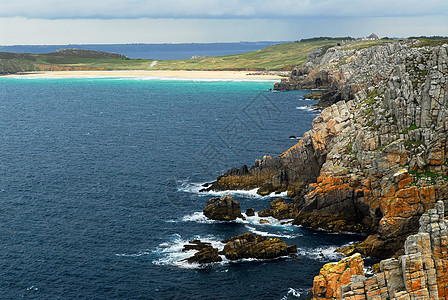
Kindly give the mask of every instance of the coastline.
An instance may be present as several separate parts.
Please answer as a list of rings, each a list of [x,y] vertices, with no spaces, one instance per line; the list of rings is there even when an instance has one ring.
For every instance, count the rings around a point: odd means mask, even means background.
[[[268,74],[262,74],[258,72],[242,71],[136,71],[126,71],[50,71],[34,72],[6,75],[3,77],[16,77],[61,78],[122,78],[133,77],[150,78],[195,79],[205,79],[228,80],[264,80],[277,81],[281,79],[282,77],[278,75]]]

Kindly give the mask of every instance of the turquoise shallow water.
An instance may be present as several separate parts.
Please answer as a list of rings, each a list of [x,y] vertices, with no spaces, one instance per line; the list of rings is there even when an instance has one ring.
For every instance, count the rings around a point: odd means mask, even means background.
[[[211,195],[197,193],[201,183],[212,180],[229,167],[252,163],[265,154],[276,156],[297,142],[288,136],[300,136],[311,127],[311,122],[316,113],[307,108],[313,101],[303,99],[304,91],[282,93],[269,91],[273,82],[256,82],[120,79],[32,79],[0,78],[0,237],[0,299],[294,299],[305,296],[322,264],[338,258],[332,252],[333,248],[360,238],[354,235],[335,235],[274,222],[270,225],[260,225],[257,218],[249,218],[247,222],[224,223],[207,221],[200,213]],[[284,238],[288,244],[297,243],[299,250],[298,258],[284,258],[273,261],[250,261],[228,262],[205,268],[185,264],[182,260],[192,254],[180,252],[182,244],[190,239],[201,238],[222,247],[219,240],[248,231]],[[253,207],[259,210],[267,207],[271,197],[259,197],[250,192],[234,194],[244,208]]]

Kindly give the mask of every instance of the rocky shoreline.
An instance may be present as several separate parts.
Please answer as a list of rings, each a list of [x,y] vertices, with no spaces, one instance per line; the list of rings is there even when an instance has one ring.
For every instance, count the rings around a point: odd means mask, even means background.
[[[439,201],[448,203],[448,144],[448,45],[420,46],[418,41],[408,42],[397,42],[361,49],[345,46],[328,47],[313,51],[304,65],[292,71],[291,77],[275,85],[276,90],[311,88],[327,89],[322,95],[321,106],[326,107],[313,122],[313,129],[305,133],[300,142],[276,158],[268,156],[256,161],[253,167],[232,168],[209,186],[207,190],[258,189],[260,194],[288,191],[288,196],[294,199],[293,212],[295,223],[315,228],[322,228],[333,231],[352,231],[370,234],[365,241],[355,245],[347,253],[358,253],[382,259],[400,256],[407,237],[419,231],[419,218]]]

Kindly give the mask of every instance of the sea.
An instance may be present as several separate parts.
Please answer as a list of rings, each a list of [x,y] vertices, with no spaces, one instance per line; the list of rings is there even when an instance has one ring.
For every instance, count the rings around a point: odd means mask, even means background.
[[[234,81],[145,78],[48,78],[0,77],[0,299],[305,299],[312,286],[313,278],[324,264],[341,258],[333,250],[363,238],[355,234],[337,234],[300,227],[269,218],[270,224],[259,224],[259,216],[247,217],[247,221],[221,222],[209,220],[201,213],[208,199],[229,192],[199,192],[202,184],[212,181],[229,168],[246,164],[250,166],[265,155],[276,156],[295,144],[311,126],[313,118],[320,113],[311,107],[317,102],[303,98],[310,91],[273,92],[273,81]],[[245,259],[202,266],[188,263],[184,260],[195,252],[181,252],[184,244],[193,239],[210,242],[221,250],[224,245],[221,240],[247,232],[282,238],[288,245],[297,244],[297,256],[266,260]],[[230,192],[241,204],[242,212],[251,207],[258,211],[269,207],[269,202],[280,195],[259,196],[252,190]]]

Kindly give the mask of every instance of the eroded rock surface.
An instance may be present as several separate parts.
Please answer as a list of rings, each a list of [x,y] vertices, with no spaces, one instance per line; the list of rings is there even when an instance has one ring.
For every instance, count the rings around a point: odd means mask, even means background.
[[[206,207],[203,212],[206,217],[210,219],[222,221],[230,221],[235,220],[238,218],[242,218],[241,210],[239,202],[232,198],[231,194],[226,195],[208,200]]]
[[[378,299],[407,300],[416,299],[448,299],[448,254],[447,250],[448,240],[448,221],[444,219],[444,203],[440,200],[436,205],[421,217],[419,233],[409,236],[406,240],[404,248],[404,255],[397,258],[393,258],[381,261],[380,266],[380,272],[370,277],[360,276],[352,276],[350,282],[346,286],[340,281],[336,284],[330,284],[330,281],[323,282],[319,276],[315,278],[313,290],[315,299],[364,299],[369,300]],[[326,273],[326,278],[338,277],[341,272],[335,268]],[[332,291],[339,289],[339,292],[328,293],[322,294],[325,289]],[[324,267],[321,273],[329,269]],[[343,264],[344,260],[338,263]]]
[[[284,241],[279,238],[268,238],[256,234],[246,233],[225,240],[226,245],[224,246],[223,253],[227,259],[234,260],[246,258],[267,259],[271,259],[297,252],[297,248],[293,246],[288,247]]]
[[[262,210],[258,214],[259,217],[266,217],[271,216],[279,220],[288,219],[293,219],[295,215],[294,210],[294,204],[292,203],[288,203],[286,199],[280,197],[273,200],[270,204],[270,208]]]

